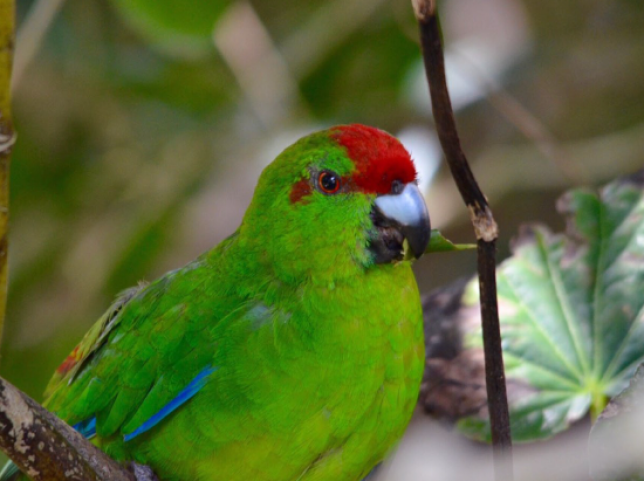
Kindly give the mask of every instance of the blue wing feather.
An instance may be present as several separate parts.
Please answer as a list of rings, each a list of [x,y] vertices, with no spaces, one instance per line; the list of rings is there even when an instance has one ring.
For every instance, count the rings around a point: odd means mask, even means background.
[[[124,441],[129,441],[139,435],[149,430],[182,405],[194,396],[197,392],[203,388],[207,381],[208,376],[217,370],[217,368],[209,366],[201,371],[180,393],[167,404],[132,432],[124,436]],[[96,416],[85,420],[74,425],[73,428],[86,438],[90,439],[96,435]]]
[[[129,441],[139,435],[149,430],[174,411],[194,396],[199,390],[203,388],[207,381],[208,376],[217,370],[217,367],[208,366],[204,369],[174,398],[167,404],[132,432],[124,435],[124,441]]]
[[[72,427],[76,430],[83,436],[87,439],[90,439],[96,435],[96,416],[87,420],[78,423],[73,426]]]

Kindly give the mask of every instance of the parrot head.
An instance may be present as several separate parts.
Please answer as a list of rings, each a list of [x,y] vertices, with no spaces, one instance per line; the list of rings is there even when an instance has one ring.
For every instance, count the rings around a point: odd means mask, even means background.
[[[377,128],[355,124],[336,127],[304,137],[281,153],[262,173],[252,202],[240,228],[250,245],[254,243],[264,261],[275,266],[283,278],[333,271],[336,275],[349,274],[352,269],[364,269],[405,259],[405,248],[417,259],[424,253],[430,238],[430,222],[427,207],[417,185],[417,174],[410,155],[398,140]]]

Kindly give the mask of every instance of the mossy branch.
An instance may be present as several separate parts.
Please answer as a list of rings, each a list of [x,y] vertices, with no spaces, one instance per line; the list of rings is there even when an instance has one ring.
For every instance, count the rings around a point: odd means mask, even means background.
[[[0,447],[22,471],[35,481],[62,481],[67,480],[90,481],[135,481],[134,475],[110,458],[84,438],[76,431],[5,380],[0,377]]]

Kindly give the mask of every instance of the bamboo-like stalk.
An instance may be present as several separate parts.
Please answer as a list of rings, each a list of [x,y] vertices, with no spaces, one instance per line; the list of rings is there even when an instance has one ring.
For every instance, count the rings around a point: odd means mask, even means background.
[[[8,221],[9,213],[9,171],[11,150],[15,139],[11,114],[11,78],[14,44],[15,12],[15,5],[14,0],[0,0],[0,342],[2,338],[6,306],[7,288]]]

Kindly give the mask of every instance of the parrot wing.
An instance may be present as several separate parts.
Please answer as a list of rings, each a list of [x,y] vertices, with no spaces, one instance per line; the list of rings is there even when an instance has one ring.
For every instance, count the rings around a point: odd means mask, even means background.
[[[198,260],[183,268],[171,272],[148,286],[140,286],[124,292],[94,326],[61,366],[48,386],[45,406],[89,438],[98,433],[104,439],[119,433],[126,442],[150,429],[194,396],[202,388],[217,369],[212,363],[217,344],[212,327],[226,318],[241,316],[247,311],[245,303],[225,309],[231,315],[213,316],[213,298],[221,311],[222,306],[215,301],[221,297],[210,291],[215,283],[204,274],[203,260]]]

